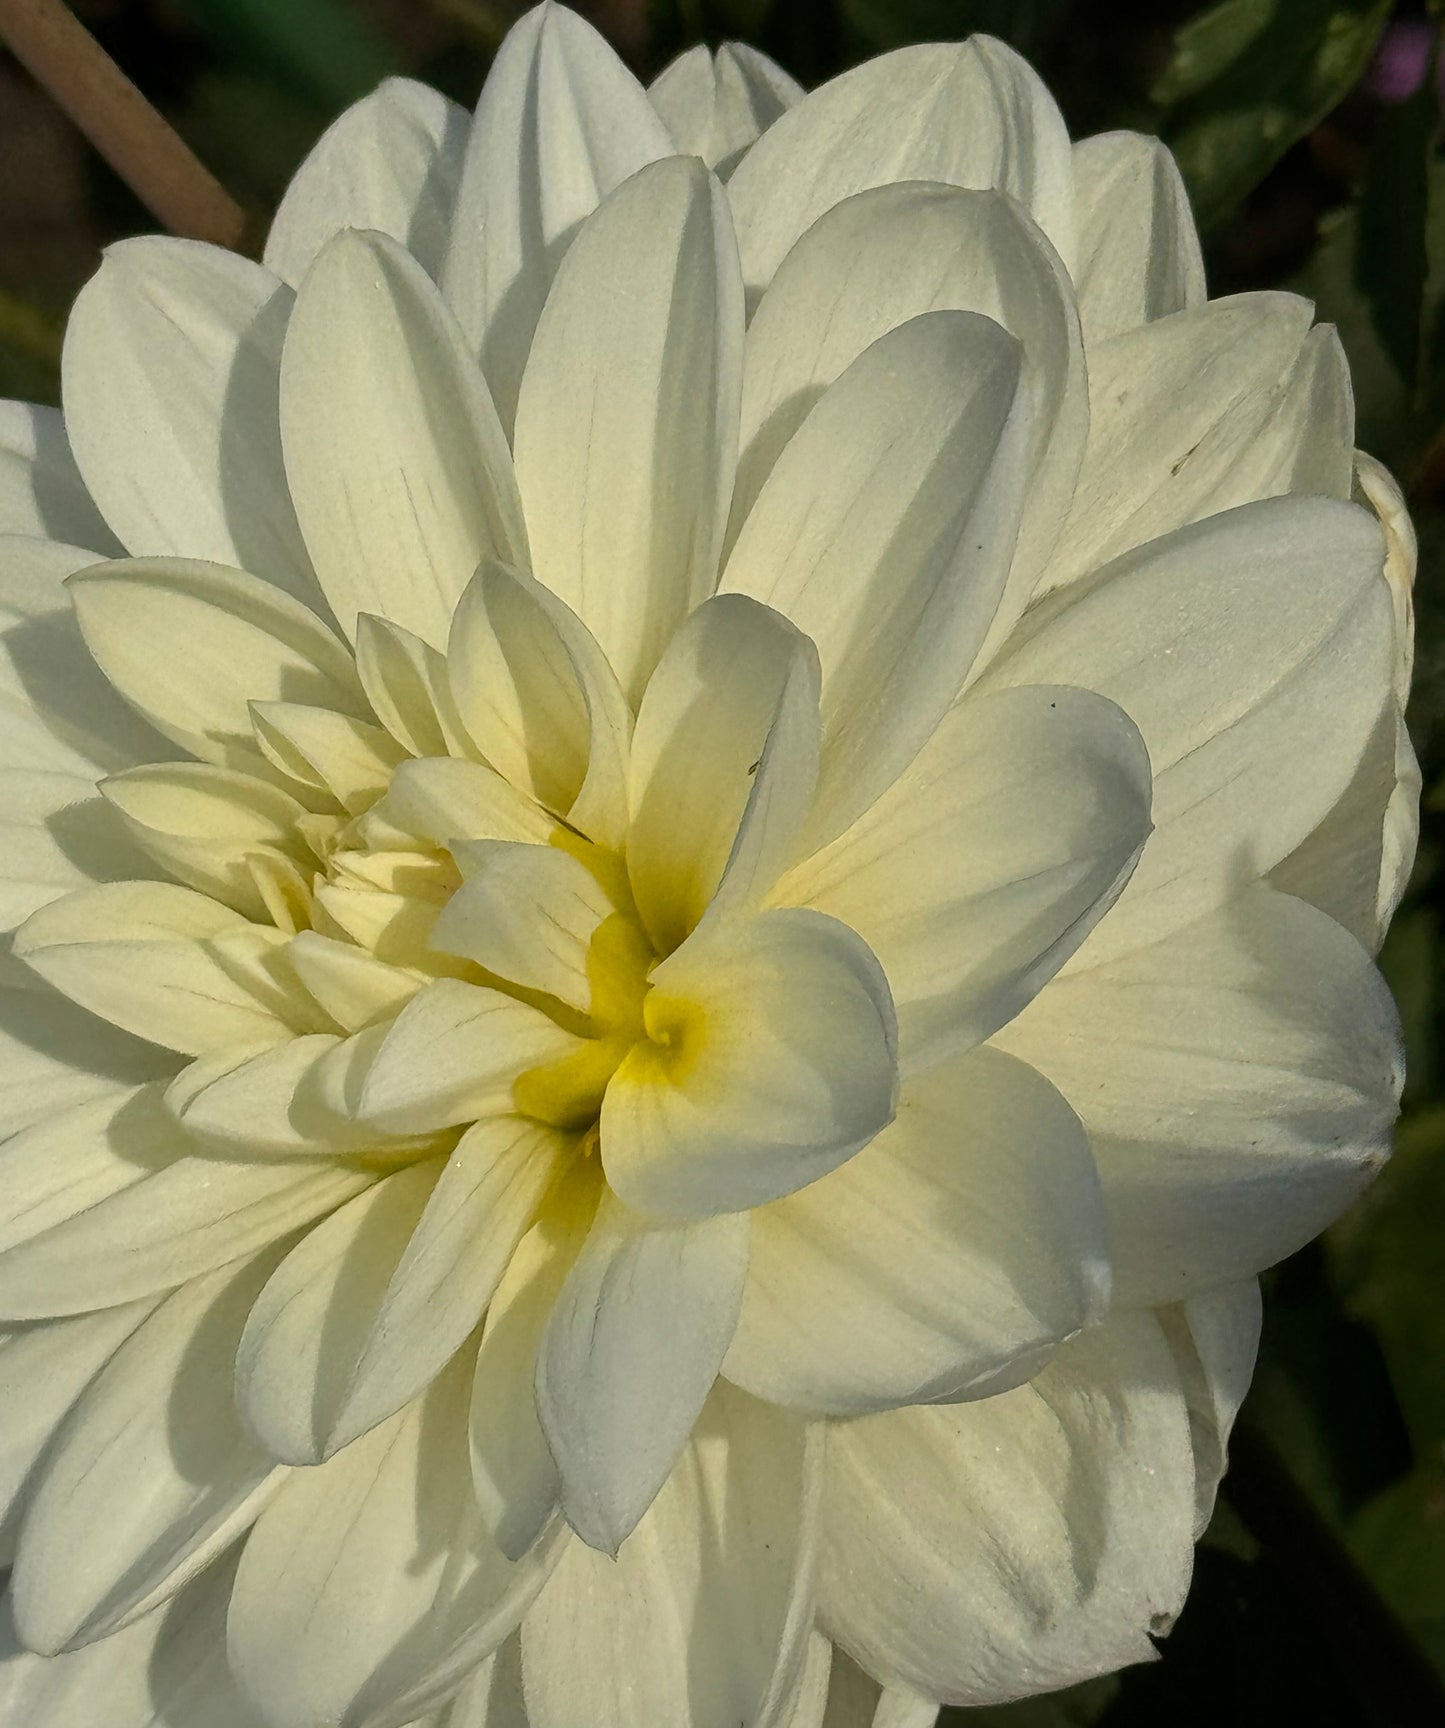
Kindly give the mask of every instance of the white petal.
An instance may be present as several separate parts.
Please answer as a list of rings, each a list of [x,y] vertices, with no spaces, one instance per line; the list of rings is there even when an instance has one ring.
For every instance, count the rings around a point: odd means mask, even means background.
[[[105,806],[91,777],[36,770],[0,768],[0,856],[5,859],[0,884],[0,928],[9,929],[69,891],[99,882],[153,874],[151,859],[130,843],[116,813]]]
[[[1068,508],[1088,429],[1088,384],[1072,287],[1056,253],[1016,203],[998,192],[912,183],[881,187],[845,200],[819,219],[788,255],[761,300],[746,336],[739,472],[729,529],[734,538],[779,456],[822,392],[875,340],[912,318],[936,310],[972,310],[994,320],[1022,344],[1020,389],[1031,403],[1033,442],[1024,457],[1031,470],[1027,510],[1010,577],[1009,622],[1025,604]]]
[[[224,566],[176,559],[146,559],[101,564],[76,574],[67,583],[87,646],[108,679],[133,707],[168,737],[201,759],[254,772],[260,756],[251,734],[249,703],[269,699],[309,702],[355,715],[367,712],[349,652],[315,615],[267,582]]]
[[[981,1041],[1010,1019],[1069,957],[1113,904],[1150,833],[1150,773],[1144,745],[1124,712],[1084,690],[1047,686],[967,698],[950,712],[903,776],[834,844],[792,870],[775,888],[773,901],[812,906],[858,931],[882,964],[898,1007],[902,1055],[909,1070]]]
[[[487,766],[453,758],[432,758],[402,765],[393,776],[388,793],[376,812],[405,830],[439,846],[458,839],[499,840],[548,844],[556,828],[556,822]]]
[[[527,12],[506,37],[486,82],[473,120],[441,281],[473,350],[479,353],[505,426],[512,428],[522,374],[540,313],[558,265],[578,226],[614,188],[646,164],[672,152],[671,139],[638,83],[596,29],[563,5],[542,4]]]
[[[90,1382],[155,1306],[154,1300],[144,1300],[111,1309],[12,1329],[0,1341],[0,1395],[7,1413],[0,1439],[0,1558],[6,1566],[13,1562],[15,1534],[37,1462],[47,1450],[57,1429]]]
[[[12,1318],[29,1319],[116,1305],[165,1291],[260,1249],[336,1207],[369,1183],[369,1175],[332,1164],[282,1164],[198,1156],[162,1107],[153,1087],[79,1105],[12,1138],[0,1153],[6,1199],[0,1230],[0,1311]]]
[[[359,947],[312,931],[303,931],[292,942],[287,952],[290,964],[307,990],[329,1016],[348,1031],[356,1032],[398,1012],[425,981],[424,976],[384,963]]]
[[[1120,901],[1083,952],[1092,961],[1145,944],[1228,897],[1241,883],[1270,869],[1312,829],[1352,781],[1393,674],[1394,632],[1378,527],[1362,509],[1321,498],[1279,498],[1225,512],[1144,547],[1034,608],[979,685],[1067,682],[1095,690],[1117,703],[1140,728],[1154,769],[1153,835]]]
[[[1058,587],[1163,534],[1246,502],[1295,492],[1350,497],[1353,463],[1353,403],[1346,359],[1332,327],[1310,328],[1311,306],[1291,294],[1249,294],[1214,302],[1137,329],[1088,351],[1093,422],[1072,506],[1044,585]]]
[[[281,1483],[272,1460],[241,1431],[230,1397],[231,1359],[249,1306],[275,1257],[193,1281],[162,1304],[121,1347],[81,1400],[43,1465],[20,1534],[13,1584],[17,1626],[27,1646],[48,1654],[111,1633],[173,1594],[246,1530]]]
[[[908,1688],[894,1687],[884,1689],[839,1647],[833,1650],[826,1711],[820,1728],[933,1728],[939,1712],[939,1705]]]
[[[1225,906],[1148,947],[1054,981],[999,1039],[1048,1075],[1077,1108],[1089,1132],[1108,1203],[1117,1299],[1128,1304],[1169,1302],[1253,1274],[1311,1240],[1360,1193],[1388,1155],[1401,1075],[1398,1020],[1387,989],[1364,950],[1322,912],[1257,884]]]
[[[834,1635],[876,1676],[946,1702],[980,1706],[1058,1687],[1155,1655],[1148,1634],[1166,1631],[1182,1605],[1192,1562],[1193,1464],[1184,1399],[1170,1353],[1153,1316],[1139,1314],[1082,1334],[1031,1385],[979,1402],[886,1413],[830,1429],[821,1610]]]
[[[422,1132],[512,1111],[512,1087],[524,1072],[570,1055],[580,1043],[536,1008],[495,991],[444,978],[423,989],[402,1011],[366,1075],[358,1113],[363,1121],[398,1133]]]
[[[668,1216],[696,1218],[755,1206],[793,1191],[841,1164],[885,1126],[894,1113],[897,1084],[895,1018],[885,979],[875,959],[856,934],[834,920],[806,910],[781,910],[711,922],[653,971],[644,1009],[649,1040],[637,1044],[608,1085],[601,1118],[602,1156],[609,1183],[631,1205]]]
[[[0,532],[95,548],[103,556],[120,550],[85,487],[72,454],[63,417],[57,409],[15,401],[0,401]]]
[[[163,1607],[111,1637],[59,1657],[41,1657],[24,1650],[17,1644],[7,1611],[0,1629],[0,1718],[30,1728],[74,1728],[94,1715],[96,1700],[104,1700],[105,1728],[230,1728],[261,1728],[227,1672],[224,1644],[225,1619],[234,1565],[222,1560]]]
[[[468,129],[466,110],[429,87],[410,79],[392,77],[343,112],[324,133],[296,171],[272,221],[264,252],[265,265],[295,288],[327,241],[345,228],[380,231],[400,242],[435,277],[445,248]]]
[[[455,601],[484,554],[525,561],[525,543],[506,444],[489,395],[450,312],[418,262],[384,235],[344,231],[327,244],[303,281],[288,329],[281,367],[281,422],[288,481],[318,577],[337,618],[350,633],[360,610],[390,618],[437,647],[444,643]]]
[[[1099,134],[1074,144],[1073,162],[1078,232],[1078,260],[1073,271],[1081,316],[1091,351],[1101,341],[1179,311],[1202,304],[1206,297],[1203,258],[1186,190],[1173,155],[1157,138],[1121,131]]]
[[[0,715],[0,763],[9,768],[97,776],[140,762],[161,760],[176,754],[174,747],[121,701],[96,666],[78,628],[64,578],[96,561],[94,554],[32,538],[0,535]]]
[[[388,786],[392,771],[405,757],[405,752],[383,728],[328,707],[304,703],[256,701],[249,705],[252,729],[263,756],[290,780],[322,796],[323,803],[333,797],[347,812],[358,813],[370,807]]]
[[[815,846],[835,837],[899,775],[955,698],[994,617],[1013,555],[1027,481],[1034,410],[1020,390],[1021,347],[1000,326],[976,313],[945,311],[922,315],[875,341],[824,393],[774,465],[728,559],[720,587],[753,596],[782,612],[814,639],[822,662],[822,774],[808,835]]]
[[[742,294],[727,204],[715,179],[693,158],[673,158],[645,169],[613,194],[587,223],[565,257],[537,328],[518,405],[515,452],[535,575],[581,618],[606,654],[634,705],[668,640],[689,610],[713,590],[735,463],[743,329]]]
[[[765,287],[792,246],[823,213],[854,193],[899,181],[926,180],[973,188],[996,188],[1017,199],[1069,264],[1073,254],[1073,199],[1070,148],[1062,117],[1038,76],[1009,47],[987,36],[976,36],[961,44],[913,46],[868,61],[807,95],[778,120],[748,153],[730,181],[729,194],[737,223],[745,279],[750,290]]]
[[[294,296],[272,272],[222,247],[150,235],[108,247],[101,270],[81,289],[67,325],[63,364],[64,411],[78,462],[92,494],[125,547],[136,556],[177,556],[242,567],[314,605],[320,599],[288,491],[280,440],[278,384],[281,349]]]
[[[640,913],[659,953],[669,953],[696,927],[736,858],[738,877],[730,897],[764,894],[794,852],[817,778],[819,667],[813,644],[780,614],[741,595],[714,598],[697,609],[674,638],[647,687],[633,747],[627,870]]]
[[[481,755],[513,784],[602,844],[620,848],[626,825],[626,773],[632,716],[615,675],[591,633],[562,600],[527,574],[485,560],[465,592],[454,616],[447,659],[462,722]]]
[[[556,1131],[520,1117],[478,1124],[464,1135],[442,1171],[377,1307],[325,1444],[328,1454],[388,1416],[421,1391],[477,1327],[514,1252],[560,1172],[572,1144]]]
[[[776,119],[804,95],[802,87],[776,63],[747,44],[727,42],[713,55],[701,44],[679,56],[648,87],[648,97],[665,122],[679,153],[698,156],[725,177],[743,153]]]
[[[812,1621],[812,1577],[822,1436],[781,1413],[720,1386],[666,1486],[615,1561],[574,1542],[522,1627],[522,1657],[528,1712],[533,1728],[630,1728],[641,1722],[677,1728],[782,1728],[806,1655]]]
[[[542,1339],[535,1372],[538,1416],[560,1474],[563,1512],[584,1543],[615,1556],[670,1475],[712,1387],[735,1326],[747,1261],[748,1223],[744,1214],[676,1225],[643,1218],[607,1193],[580,1254],[568,1274]]]
[[[473,1505],[465,1451],[466,1374],[458,1363],[422,1399],[318,1468],[294,1473],[262,1516],[246,1545],[235,1585],[229,1624],[230,1661],[240,1684],[270,1728],[382,1728],[411,1720],[447,1694],[517,1626],[555,1558],[555,1546],[543,1545],[518,1566],[507,1562],[486,1536]]]
[[[1210,1521],[1220,1480],[1226,1471],[1229,1435],[1251,1382],[1260,1336],[1262,1316],[1261,1294],[1257,1280],[1251,1279],[1159,1311],[1159,1320],[1175,1354],[1189,1412],[1196,1473],[1195,1537],[1202,1536]]]
[[[81,889],[31,915],[14,935],[14,954],[73,1000],[115,1025],[172,1050],[192,1054],[228,1045],[255,1045],[314,1029],[318,1012],[281,966],[285,937],[275,928],[251,923],[241,915],[192,890],[161,883],[123,882]]]
[[[452,693],[445,655],[412,632],[387,619],[363,611],[357,618],[356,645],[358,675],[374,710],[394,739],[415,757],[445,756],[454,748],[461,754],[462,732]]]
[[[846,1165],[800,1192],[754,1212],[749,1274],[739,1326],[723,1371],[754,1395],[801,1409],[851,1416],[903,1404],[986,1396],[1032,1377],[1062,1341],[1102,1317],[1108,1298],[1108,1256],[1103,1198],[1086,1137],[1072,1111],[1041,1076],[998,1052],[985,1048],[943,1065],[904,1087],[898,1119]]]
[[[523,1692],[520,1659],[520,1638],[514,1634],[469,1677],[439,1720],[439,1728],[529,1728]]]

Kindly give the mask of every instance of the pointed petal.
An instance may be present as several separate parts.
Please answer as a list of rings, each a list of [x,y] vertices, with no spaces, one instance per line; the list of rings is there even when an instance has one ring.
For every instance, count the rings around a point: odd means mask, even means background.
[[[1085,690],[1046,686],[967,698],[952,709],[905,774],[837,841],[791,871],[776,885],[773,902],[809,905],[858,931],[882,964],[898,1007],[902,1055],[910,1071],[983,1040],[1012,1017],[1076,950],[1116,899],[1150,834],[1150,763],[1138,733],[1123,711]]]
[[[288,329],[281,367],[281,422],[289,484],[319,581],[344,629],[351,634],[359,611],[373,612],[403,625],[437,647],[445,642],[453,605],[483,555],[524,560],[525,542],[507,448],[493,405],[454,320],[419,263],[388,237],[345,230],[327,244],[303,281]]]
[[[0,532],[95,548],[98,555],[110,556],[120,549],[89,495],[75,463],[60,410],[16,401],[0,401]]]
[[[1256,883],[1228,905],[1142,949],[1053,981],[1000,1041],[1047,1074],[1078,1109],[1090,1134],[1109,1207],[1117,1298],[1130,1305],[1171,1301],[1256,1273],[1312,1239],[1359,1195],[1388,1155],[1401,1075],[1398,1021],[1388,989],[1356,941],[1315,908]]]
[[[641,707],[633,749],[627,870],[640,913],[659,953],[669,953],[697,926],[737,857],[740,898],[765,893],[794,851],[817,779],[819,660],[811,642],[780,614],[743,596],[717,597],[699,607],[676,634],[650,682]]]
[[[375,812],[404,830],[441,847],[454,840],[495,840],[548,844],[557,826],[538,806],[485,765],[452,758],[433,758],[403,764],[392,777],[388,793]]]
[[[323,803],[333,797],[348,813],[358,813],[370,807],[388,787],[392,771],[405,757],[404,751],[384,729],[348,714],[306,703],[255,701],[249,705],[252,729],[263,756],[290,780],[321,796]]]
[[[954,699],[994,618],[1013,554],[1029,474],[1025,454],[1032,436],[1032,405],[1020,392],[1021,346],[998,325],[978,314],[947,311],[919,316],[874,342],[826,391],[783,451],[746,520],[722,577],[722,590],[749,594],[782,612],[815,640],[821,660],[823,737],[820,783],[808,832],[813,846],[834,838],[878,796],[911,760]]]
[[[774,124],[746,156],[728,184],[749,290],[765,288],[789,249],[818,218],[851,194],[900,181],[921,180],[973,188],[996,188],[1016,199],[1047,235],[1067,265],[1073,257],[1073,201],[1070,147],[1062,116],[1037,75],[1017,54],[997,40],[978,34],[962,44],[913,46],[875,58],[809,93]]]
[[[687,1224],[658,1223],[633,1213],[613,1196],[605,1195],[589,1235],[563,1286],[541,1342],[535,1374],[539,1419],[560,1472],[563,1513],[586,1544],[615,1556],[670,1474],[713,1384],[735,1326],[747,1261],[748,1221],[742,1214]]]
[[[1258,1280],[1250,1279],[1159,1311],[1160,1323],[1175,1355],[1188,1407],[1194,1455],[1196,1486],[1195,1535],[1202,1536],[1212,1517],[1219,1484],[1226,1470],[1228,1439],[1252,1378],[1261,1333],[1262,1307]]]
[[[601,1728],[629,1728],[637,1722],[666,1723],[672,1728],[783,1728],[805,1662],[812,1625],[812,1574],[818,1530],[817,1486],[822,1464],[822,1434],[723,1385],[710,1400],[697,1432],[654,1503],[615,1561],[574,1542],[522,1626],[522,1658],[529,1719],[535,1728],[571,1728],[582,1720]]]
[[[1193,1464],[1183,1391],[1156,1319],[1148,1314],[1120,1318],[1075,1340],[1030,1385],[979,1402],[890,1412],[830,1429],[820,1609],[833,1632],[875,1676],[946,1702],[978,1706],[1064,1685],[1154,1656],[1149,1634],[1166,1630],[1182,1605],[1192,1562]]]
[[[374,711],[398,744],[415,757],[444,757],[462,745],[460,720],[456,710],[445,655],[412,632],[387,619],[363,611],[357,618],[356,646],[358,674]]]
[[[424,976],[384,963],[357,946],[311,931],[303,931],[291,942],[287,957],[302,983],[326,1013],[350,1033],[394,1016],[424,983]]]
[[[294,296],[272,272],[219,246],[149,235],[108,247],[101,269],[81,290],[67,325],[63,363],[64,406],[77,461],[100,508],[127,549],[136,556],[176,556],[245,568],[315,607],[320,597],[291,502],[281,453],[278,390],[281,349]]]
[[[874,957],[852,930],[815,912],[789,909],[711,922],[653,971],[644,1009],[649,1039],[636,1045],[608,1086],[601,1117],[602,1159],[611,1186],[630,1204],[668,1217],[699,1218],[763,1204],[824,1175],[866,1144],[894,1115],[897,1083],[895,1018],[886,983]]]
[[[803,96],[803,88],[773,60],[744,43],[724,43],[715,57],[702,44],[677,57],[648,87],[648,97],[666,124],[679,153],[699,156],[725,178],[745,150],[784,112]]]
[[[31,914],[73,890],[101,882],[152,875],[154,866],[144,852],[131,844],[116,814],[97,793],[93,778],[38,770],[0,768],[0,856],[6,861],[0,883],[0,928],[12,929]]]
[[[672,152],[672,142],[641,87],[600,34],[573,10],[545,3],[530,11],[508,32],[485,84],[469,136],[450,240],[441,277],[444,290],[489,381],[505,427],[511,432],[518,392],[536,324],[560,260],[578,227],[610,192],[644,165]]]
[[[735,463],[743,329],[742,297],[730,220],[720,186],[695,159],[675,157],[643,170],[610,197],[567,252],[537,329],[518,405],[515,451],[535,575],[577,614],[606,653],[630,701],[635,705],[665,645],[688,611],[713,590]]]
[[[1047,1081],[1024,1065],[986,1047],[943,1065],[905,1087],[897,1120],[840,1170],[752,1215],[753,1243],[742,1315],[723,1371],[754,1395],[796,1408],[850,1417],[898,1405],[987,1396],[1032,1377],[1065,1339],[1102,1318],[1108,1301],[1108,1250],[1102,1192],[1086,1138],[1077,1118]]]
[[[438,273],[447,238],[469,126],[465,110],[430,87],[407,78],[387,78],[374,92],[345,109],[315,144],[293,176],[270,227],[263,257],[268,270],[297,288],[317,255],[335,234],[346,228],[378,231],[400,242],[434,276]]]

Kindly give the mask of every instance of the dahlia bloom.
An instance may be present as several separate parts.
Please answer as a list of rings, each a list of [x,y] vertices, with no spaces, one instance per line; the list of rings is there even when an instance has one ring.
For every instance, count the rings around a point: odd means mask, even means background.
[[[1257,1274],[1336,1216],[1386,1156],[1399,1083],[1397,1022],[1373,960],[1411,860],[1416,782],[1400,715],[1408,676],[1411,531],[1390,477],[1353,451],[1350,387],[1337,338],[1288,294],[1208,301],[1178,172],[1157,142],[1119,133],[1073,145],[1036,75],[996,40],[900,50],[807,95],[751,50],[692,51],[646,92],[574,14],[545,5],[515,26],[470,118],[424,87],[392,81],[341,117],[296,175],[261,262],[154,237],[115,246],[76,304],[64,347],[64,417],[13,403],[0,419],[5,967],[0,998],[0,1506],[11,1574],[0,1717],[28,1728],[904,1728],[1148,1658],[1180,1608],[1258,1336]]]

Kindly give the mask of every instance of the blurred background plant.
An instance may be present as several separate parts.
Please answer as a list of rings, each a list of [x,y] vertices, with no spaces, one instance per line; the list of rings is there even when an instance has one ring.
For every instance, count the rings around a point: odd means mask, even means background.
[[[1154,1665],[1044,1701],[944,1717],[981,1728],[1157,1728],[1445,1724],[1445,902],[1445,204],[1440,27],[1431,7],[1377,0],[791,0],[594,0],[586,12],[644,77],[691,43],[741,37],[765,48],[808,85],[892,46],[989,30],[1029,55],[1057,93],[1074,135],[1120,125],[1159,132],[1176,150],[1205,233],[1212,293],[1289,285],[1339,327],[1354,369],[1361,445],[1389,463],[1409,490],[1421,541],[1417,678],[1411,718],[1427,791],[1420,864],[1383,958],[1406,1020],[1411,1075],[1397,1155],[1365,1202],[1321,1241],[1270,1275],[1262,1360],[1187,1610]],[[336,113],[391,71],[416,75],[471,104],[516,0],[79,0],[74,9],[245,208],[257,233],[304,152]],[[0,51],[0,394],[56,402],[63,312],[109,240],[155,223],[17,64]]]

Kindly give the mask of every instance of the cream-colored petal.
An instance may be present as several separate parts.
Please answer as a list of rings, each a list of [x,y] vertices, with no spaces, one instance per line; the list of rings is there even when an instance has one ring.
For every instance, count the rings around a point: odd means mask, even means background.
[[[818,1532],[817,1486],[822,1466],[822,1435],[780,1412],[719,1386],[672,1475],[615,1561],[574,1542],[522,1626],[522,1663],[531,1728],[572,1728],[582,1720],[599,1728],[630,1728],[641,1721],[676,1728],[783,1728],[805,1662],[812,1625],[812,1576]]]
[[[385,729],[336,709],[306,703],[255,701],[249,705],[253,733],[264,757],[292,782],[319,797],[324,809],[334,800],[351,814],[368,809],[388,787],[393,769],[406,758],[404,750]]]
[[[347,228],[379,231],[397,240],[435,277],[445,249],[468,130],[466,110],[423,83],[393,76],[343,111],[312,148],[295,173],[271,223],[263,256],[267,268],[296,288],[316,256],[335,234]]]
[[[822,664],[823,743],[819,786],[807,833],[812,846],[824,844],[846,828],[904,769],[953,701],[994,618],[1008,575],[1027,487],[1035,408],[1021,388],[1022,347],[997,324],[977,313],[941,310],[915,318],[878,339],[825,391],[775,463],[726,563],[721,590],[747,594],[781,611],[815,641]]]
[[[458,1362],[418,1401],[316,1469],[293,1473],[261,1517],[242,1554],[229,1617],[229,1658],[237,1680],[270,1728],[385,1728],[412,1720],[448,1695],[516,1627],[556,1559],[555,1545],[544,1545],[514,1566],[493,1546],[472,1503],[464,1437],[469,1376]]]
[[[661,1222],[633,1212],[610,1193],[604,1195],[589,1233],[563,1284],[541,1340],[536,1367],[536,1396],[539,1421],[559,1471],[562,1512],[584,1543],[614,1557],[671,1474],[713,1385],[735,1326],[747,1264],[748,1220],[743,1214],[686,1223]]]
[[[563,600],[525,573],[485,560],[459,602],[449,641],[448,660],[454,693],[466,732],[483,757],[511,783],[603,845],[620,847],[626,828],[627,756],[633,718],[617,679],[595,639]]]
[[[68,431],[89,489],[124,546],[135,556],[183,557],[244,568],[315,606],[321,599],[289,494],[281,449],[278,384],[282,345],[293,303],[292,293],[271,271],[221,247],[175,238],[146,235],[108,248],[100,270],[79,293],[66,328],[62,381]]]
[[[666,644],[687,613],[713,590],[735,462],[743,330],[742,292],[730,219],[722,190],[697,159],[676,157],[644,169],[613,193],[585,225],[563,261],[537,328],[518,404],[515,450],[535,577],[564,600],[595,636],[634,706]]]
[[[281,1484],[273,1462],[241,1429],[230,1399],[231,1359],[250,1305],[275,1255],[193,1281],[170,1297],[125,1342],[87,1391],[42,1465],[20,1534],[12,1586],[17,1626],[27,1647],[48,1654],[111,1634],[171,1596],[244,1532]]]
[[[348,650],[319,619],[291,597],[258,578],[223,566],[178,559],[119,560],[80,571],[67,584],[87,647],[111,683],[144,718],[190,753],[210,762],[254,772],[261,755],[252,739],[249,703],[271,699],[312,703],[356,716],[367,711]]]
[[[453,317],[420,264],[386,235],[344,230],[325,246],[302,283],[287,332],[281,367],[281,423],[288,483],[321,586],[343,627],[351,634],[361,610],[387,617],[436,646],[444,644],[454,604],[481,557],[490,554],[525,562],[525,539],[506,444],[494,407]]]
[[[1154,769],[1153,834],[1117,906],[1095,931],[1078,964],[1141,947],[1229,897],[1242,884],[1268,871],[1317,825],[1355,776],[1392,675],[1394,629],[1378,527],[1363,510],[1334,500],[1294,497],[1261,501],[1205,520],[1133,552],[1033,609],[977,688],[1029,682],[1069,682],[1095,690],[1124,708],[1142,733]]]
[[[0,856],[5,860],[0,885],[0,927],[9,930],[33,913],[69,892],[99,882],[153,875],[153,861],[132,843],[115,812],[107,808],[92,778],[59,772],[0,768]]]
[[[1388,1155],[1402,1075],[1398,1020],[1388,990],[1363,949],[1322,912],[1258,883],[1220,909],[1144,948],[1057,979],[1000,1036],[1000,1042],[1043,1070],[1078,1110],[1090,1135],[1108,1204],[1117,1300],[1127,1305],[1173,1302],[1255,1273],[1311,1240],[1363,1190]]]
[[[520,384],[539,315],[560,261],[579,226],[611,191],[646,164],[672,152],[672,141],[637,81],[600,34],[579,15],[560,5],[542,4],[527,12],[507,34],[490,71],[473,120],[441,281],[473,351],[479,354],[506,429],[513,427]]]
[[[443,978],[427,986],[402,1010],[365,1076],[358,1111],[361,1121],[398,1133],[422,1132],[511,1112],[513,1087],[523,1073],[571,1055],[581,1044],[538,1009],[497,991]]]
[[[608,1085],[601,1116],[601,1154],[609,1182],[623,1199],[642,1210],[680,1218],[700,1218],[763,1204],[816,1180],[860,1149],[893,1118],[897,1092],[896,1027],[893,1006],[881,968],[861,940],[841,923],[815,912],[789,909],[710,921],[653,972],[644,1008],[649,1039],[636,1045]]]
[[[442,1711],[437,1720],[437,1728],[529,1728],[523,1692],[520,1657],[520,1638],[514,1634],[467,1679],[451,1704]]]
[[[400,746],[414,757],[446,756],[451,752],[465,754],[460,719],[455,708],[445,655],[411,631],[376,614],[363,612],[357,618],[356,645],[358,674],[375,713]]]
[[[1091,352],[1097,344],[1157,319],[1205,303],[1206,293],[1202,252],[1183,180],[1171,151],[1155,137],[1118,130],[1093,136],[1073,145],[1078,257],[1073,273],[1082,321]]]
[[[819,661],[812,643],[781,614],[742,595],[714,597],[696,610],[676,635],[649,683],[641,708],[633,748],[627,861],[630,881],[640,914],[659,953],[668,954],[698,925],[737,854],[741,897],[764,893],[794,852],[817,778]]]
[[[1150,772],[1143,741],[1123,711],[1089,692],[1055,685],[968,697],[949,713],[904,775],[838,840],[788,873],[774,889],[774,902],[812,906],[856,930],[881,962],[898,1007],[902,1058],[910,1072],[981,1041],[1012,1017],[1073,953],[1114,903],[1150,833]]]
[[[0,401],[0,532],[96,548],[95,555],[110,556],[120,549],[89,495],[75,463],[62,414],[56,409],[15,401]]]
[[[1189,1414],[1194,1455],[1196,1483],[1195,1536],[1202,1536],[1212,1516],[1219,1484],[1227,1467],[1228,1438],[1251,1381],[1260,1337],[1263,1308],[1258,1280],[1250,1279],[1159,1311],[1159,1321],[1176,1356]]]
[[[387,795],[375,812],[401,829],[440,847],[454,840],[495,840],[548,844],[557,826],[553,819],[486,765],[450,758],[434,758],[403,764],[394,774]]]
[[[648,87],[648,97],[665,123],[679,153],[699,156],[725,178],[746,150],[783,113],[803,96],[803,87],[771,59],[745,43],[726,42],[714,55],[701,43],[677,57]]]
[[[386,964],[358,946],[306,930],[295,937],[288,950],[290,966],[324,1011],[348,1032],[355,1032],[395,1015],[425,982],[424,975]]]
[[[11,1138],[0,1153],[6,1199],[0,1219],[0,1312],[10,1319],[29,1320],[121,1305],[174,1288],[264,1247],[339,1206],[370,1183],[370,1174],[332,1164],[273,1163],[198,1155],[163,1108],[154,1086],[74,1107]]]
[[[816,220],[845,198],[867,189],[906,180],[926,180],[973,188],[996,188],[1016,199],[1050,239],[1067,266],[1073,258],[1073,176],[1067,132],[1054,101],[1032,69],[1011,48],[982,34],[960,44],[910,46],[871,60],[812,91],[780,118],[748,153],[728,183],[748,289],[766,288],[787,252]]]
[[[753,1212],[749,1273],[738,1330],[723,1367],[727,1377],[761,1398],[806,1410],[851,1417],[890,1406],[985,1396],[1021,1383],[1039,1370],[1064,1340],[1105,1315],[1109,1285],[1106,1222],[1101,1188],[1083,1129],[1060,1095],[1037,1072],[989,1048],[947,1062],[904,1087],[897,1120],[845,1166],[797,1193]]]
[[[889,1412],[830,1429],[820,1610],[833,1635],[885,1682],[951,1703],[980,1706],[1045,1691],[1154,1656],[1149,1634],[1166,1632],[1182,1605],[1193,1559],[1194,1473],[1185,1400],[1168,1346],[1153,1316],[1139,1314],[1084,1333],[1028,1386],[974,1403]]]

